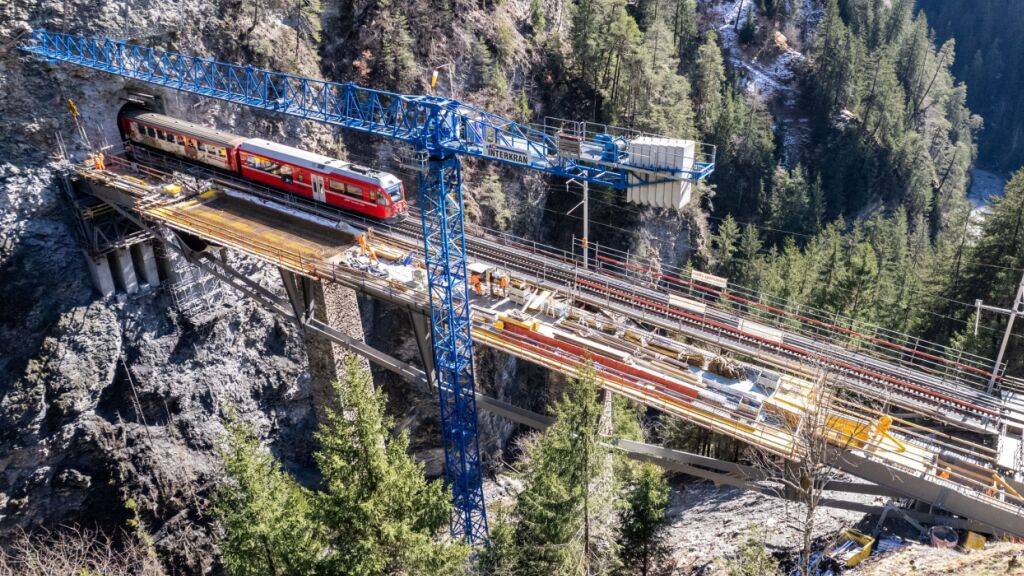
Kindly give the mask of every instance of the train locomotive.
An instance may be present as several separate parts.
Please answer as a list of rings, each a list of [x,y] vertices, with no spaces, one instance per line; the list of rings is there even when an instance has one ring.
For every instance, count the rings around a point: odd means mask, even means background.
[[[125,108],[118,114],[118,124],[123,140],[164,152],[180,158],[230,172],[236,177],[319,202],[386,221],[401,220],[409,212],[401,179],[389,173],[259,138],[248,138],[141,109]]]

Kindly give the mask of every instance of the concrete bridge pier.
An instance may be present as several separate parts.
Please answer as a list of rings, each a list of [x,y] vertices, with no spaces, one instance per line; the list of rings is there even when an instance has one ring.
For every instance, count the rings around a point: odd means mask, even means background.
[[[115,293],[116,287],[109,261],[106,255],[94,256],[87,251],[83,250],[91,279],[98,292],[104,297],[109,297]]]
[[[152,243],[149,241],[144,241],[131,246],[131,252],[136,272],[150,288],[155,288],[160,285],[160,281],[157,260]]]
[[[418,313],[410,310],[408,313],[410,321],[416,340],[419,355],[428,381],[433,378],[434,364],[430,319],[427,315]]]
[[[361,341],[365,339],[356,292],[349,288],[308,278],[279,267],[282,279],[296,315],[304,320],[314,319],[333,328],[354,339]],[[312,400],[318,422],[325,422],[328,408],[339,409],[334,383],[344,375],[344,360],[348,353],[343,346],[328,337],[313,330],[304,330],[303,338],[306,346],[311,383]],[[364,368],[369,369],[369,363],[363,356],[357,356]]]
[[[122,289],[128,294],[133,294],[139,291],[139,286],[131,253],[130,248],[117,248],[112,252],[114,269],[114,277]]]

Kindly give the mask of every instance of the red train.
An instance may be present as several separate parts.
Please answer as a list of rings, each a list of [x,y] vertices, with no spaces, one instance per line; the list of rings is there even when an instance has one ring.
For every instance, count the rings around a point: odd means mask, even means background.
[[[348,210],[384,220],[398,220],[408,213],[403,183],[396,175],[258,138],[247,138],[145,110],[125,109],[119,114],[118,123],[122,136],[125,140],[234,173],[244,179]]]

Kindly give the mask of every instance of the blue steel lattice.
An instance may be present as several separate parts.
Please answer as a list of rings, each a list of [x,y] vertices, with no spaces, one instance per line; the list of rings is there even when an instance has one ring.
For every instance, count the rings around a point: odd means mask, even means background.
[[[637,159],[632,167],[628,152],[611,164],[605,156],[606,147],[598,138],[584,139],[575,154],[560,150],[557,135],[535,126],[516,122],[463,102],[438,96],[407,95],[366,88],[352,83],[335,83],[126,43],[116,39],[87,37],[37,30],[20,49],[48,60],[66,62],[157,85],[407,142],[428,152],[453,152],[619,189],[629,186],[629,173],[637,179],[633,185],[674,180],[701,181],[714,171],[714,153],[696,160],[692,169],[650,166],[650,159]]]
[[[451,154],[430,157],[428,171],[419,177],[420,200],[425,258],[429,292],[434,361],[434,377],[438,387],[447,480],[452,491],[454,513],[460,517],[452,522],[452,535],[465,537],[469,541],[486,540],[487,528],[478,443],[469,293],[467,281],[461,188],[461,171],[459,159]]]

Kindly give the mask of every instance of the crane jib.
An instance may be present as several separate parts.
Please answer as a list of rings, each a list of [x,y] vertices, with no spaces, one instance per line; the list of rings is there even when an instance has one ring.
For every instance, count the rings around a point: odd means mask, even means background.
[[[565,178],[573,178],[619,189],[629,186],[629,174],[638,172],[664,180],[703,180],[714,170],[713,156],[699,159],[692,168],[681,170],[676,166],[654,166],[642,161],[631,167],[628,150],[617,137],[605,133],[582,139],[575,154],[567,153],[554,133],[487,112],[477,107],[444,97],[408,95],[363,87],[353,83],[337,83],[132,44],[108,38],[85,37],[36,29],[21,50],[51,61],[63,61],[157,85],[325,123],[401,141],[432,153],[451,152],[524,167]]]

